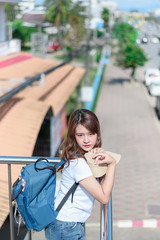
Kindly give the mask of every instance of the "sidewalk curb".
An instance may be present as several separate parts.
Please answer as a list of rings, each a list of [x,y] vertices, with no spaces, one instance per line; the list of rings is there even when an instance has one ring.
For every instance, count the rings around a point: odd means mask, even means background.
[[[160,219],[145,219],[143,220],[125,220],[113,221],[113,225],[114,227],[123,228],[131,228],[135,227],[148,228],[160,228]]]

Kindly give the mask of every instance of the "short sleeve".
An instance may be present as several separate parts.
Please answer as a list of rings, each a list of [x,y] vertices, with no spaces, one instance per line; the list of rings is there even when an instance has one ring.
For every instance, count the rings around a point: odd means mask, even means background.
[[[80,182],[79,181],[91,176],[93,176],[92,172],[90,168],[85,159],[81,158],[78,158],[77,160],[73,162],[74,161],[71,161],[72,169],[72,175],[76,182]]]

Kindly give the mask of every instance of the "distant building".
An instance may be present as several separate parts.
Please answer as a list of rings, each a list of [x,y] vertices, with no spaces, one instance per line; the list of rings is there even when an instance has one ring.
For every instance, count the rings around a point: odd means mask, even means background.
[[[36,9],[33,9],[27,12],[25,12],[22,14],[22,18],[23,22],[33,23],[33,24],[37,25],[41,25],[45,20],[44,14],[45,12],[43,8],[42,9],[38,8],[34,8]]]
[[[33,10],[35,6],[35,0],[21,0],[21,2],[19,4],[20,8],[23,13]]]
[[[159,8],[155,10],[155,16],[160,17],[160,8]]]
[[[5,20],[6,20],[4,8],[4,4],[7,3],[12,3],[10,4],[14,3],[18,3],[22,0],[0,0],[0,42],[2,42],[6,41],[6,24]]]
[[[115,11],[116,7],[117,9],[117,3],[113,1],[110,1],[106,0],[108,1],[102,0],[101,0],[101,4],[100,2],[102,10],[103,8],[107,8],[108,10],[112,12]]]
[[[107,8],[110,12],[110,24],[113,24],[113,22],[112,18],[114,14],[114,17],[117,12],[116,10],[117,8],[117,3],[112,1],[98,0],[90,0],[91,2],[91,20],[92,28],[97,27],[97,25],[100,25],[103,21],[101,17],[101,14],[104,8]]]

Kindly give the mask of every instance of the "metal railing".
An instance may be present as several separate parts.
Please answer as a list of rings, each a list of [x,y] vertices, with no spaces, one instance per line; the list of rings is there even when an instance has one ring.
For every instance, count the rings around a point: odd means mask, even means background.
[[[10,220],[10,240],[14,240],[14,220],[13,215],[12,196],[12,192],[11,167],[12,164],[20,164],[22,165],[34,163],[39,157],[13,157],[1,156],[0,159],[0,164],[7,164],[8,166],[8,180],[9,196],[9,200]],[[102,205],[101,219],[100,234],[100,239],[103,240],[112,240],[112,199],[111,197],[108,206]],[[57,163],[61,160],[59,158],[55,157],[47,157],[48,161],[52,163]],[[32,240],[31,231],[28,231],[28,240]]]

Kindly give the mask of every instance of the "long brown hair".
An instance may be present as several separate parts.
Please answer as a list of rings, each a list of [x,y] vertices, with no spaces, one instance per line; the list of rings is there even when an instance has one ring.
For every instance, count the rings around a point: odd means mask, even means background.
[[[101,141],[101,137],[100,126],[99,121],[97,117],[93,112],[86,109],[79,109],[75,111],[74,111],[70,117],[68,125],[68,129],[66,137],[62,143],[60,147],[60,153],[61,159],[66,159],[67,162],[68,160],[68,165],[69,167],[70,160],[79,157],[84,157],[84,155],[85,151],[79,147],[75,138],[75,134],[76,128],[80,123],[82,125],[92,133],[95,134],[97,134],[97,140],[95,146],[96,147],[101,147],[102,143]]]

